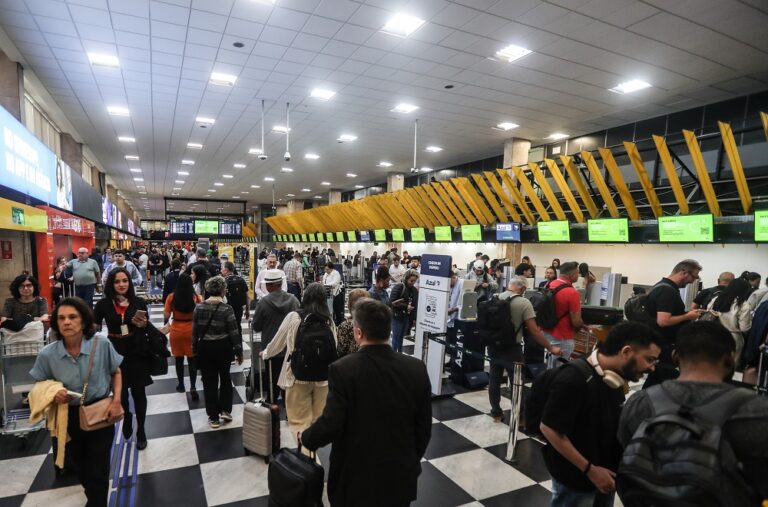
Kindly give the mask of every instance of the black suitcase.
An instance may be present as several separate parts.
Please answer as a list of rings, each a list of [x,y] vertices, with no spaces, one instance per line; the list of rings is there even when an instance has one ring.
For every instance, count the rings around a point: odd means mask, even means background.
[[[314,452],[308,457],[301,452],[301,443],[297,449],[282,448],[275,453],[268,468],[269,507],[323,507],[322,496],[324,485],[324,469],[315,461]]]

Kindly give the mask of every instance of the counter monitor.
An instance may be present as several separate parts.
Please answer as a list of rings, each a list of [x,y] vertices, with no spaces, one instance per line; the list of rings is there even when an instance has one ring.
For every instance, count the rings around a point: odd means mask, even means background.
[[[435,241],[452,241],[452,230],[451,226],[436,226],[434,229]]]
[[[404,230],[402,229],[392,229],[391,231],[392,241],[397,242],[403,242],[405,241],[404,234]]]
[[[521,224],[516,222],[507,222],[505,223],[496,223],[496,242],[521,242]]]
[[[310,233],[308,234],[309,240],[310,242],[314,242],[316,241],[314,233]]]
[[[344,240],[344,233],[342,232],[337,232],[335,233],[336,237],[336,241],[339,242],[343,242]]]
[[[615,242],[629,242],[628,227],[628,218],[617,218],[615,219],[593,219],[588,220],[588,240],[591,242],[604,242],[608,243]]]
[[[681,242],[685,243],[702,242],[714,242],[714,236],[713,217],[710,213],[701,215],[683,215],[677,216],[659,217],[658,222],[659,242]]]
[[[461,240],[467,242],[482,242],[482,229],[481,225],[477,224],[470,224],[468,225],[461,225]]]
[[[424,228],[412,228],[410,229],[411,235],[411,241],[414,242],[422,242],[426,241],[425,231]]]
[[[371,241],[370,240],[370,232],[368,231],[360,231],[360,241],[365,242]]]
[[[357,241],[356,236],[356,232],[354,231],[347,231],[347,240],[350,242],[355,242]]]
[[[386,230],[384,229],[378,229],[374,230],[374,238],[376,242],[385,242],[386,240]]]
[[[768,210],[760,210],[755,212],[754,216],[755,228],[754,234],[756,242],[768,242]]]
[[[302,242],[306,242],[308,241],[308,237],[307,234],[301,234],[301,240]]]
[[[537,223],[538,238],[540,242],[569,242],[570,238],[569,221],[556,221],[542,222],[544,221]]]

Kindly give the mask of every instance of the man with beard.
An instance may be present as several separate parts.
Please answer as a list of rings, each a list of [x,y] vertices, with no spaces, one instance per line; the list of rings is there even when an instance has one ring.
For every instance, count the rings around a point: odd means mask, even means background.
[[[549,384],[541,418],[540,429],[548,443],[544,450],[545,463],[552,477],[552,507],[558,507],[591,505],[608,507],[612,505],[615,489],[615,474],[621,457],[622,449],[617,438],[621,408],[625,400],[624,388],[627,381],[638,381],[644,373],[653,370],[661,352],[658,335],[647,325],[636,322],[625,322],[612,329],[606,338],[588,358],[580,358],[559,368]]]

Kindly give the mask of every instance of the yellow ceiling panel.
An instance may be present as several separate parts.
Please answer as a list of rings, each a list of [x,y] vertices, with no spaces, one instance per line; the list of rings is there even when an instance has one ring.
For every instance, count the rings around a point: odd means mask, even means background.
[[[732,130],[729,123],[718,122],[719,127],[722,137],[725,150],[727,154],[739,195],[741,200],[743,211],[746,215],[751,210],[752,204],[752,197],[748,186]]]
[[[640,216],[634,201],[625,181],[611,151],[606,148],[598,148],[599,152],[615,186],[624,205],[628,215],[631,220],[639,220]]]
[[[468,224],[467,220],[465,218],[453,201],[443,186],[436,182],[434,182],[430,184],[433,189],[442,200],[447,208],[448,208],[458,222],[459,225]]]
[[[476,217],[475,223],[486,224],[493,223],[493,216],[482,201],[480,197],[471,186],[470,182],[467,178],[461,177],[459,178],[453,178],[452,182]]]
[[[682,130],[697,173],[699,184],[709,208],[711,212],[714,216],[721,216],[721,212],[718,200],[711,182],[707,168],[701,152],[698,140],[694,132],[689,130]]]
[[[491,185],[491,187],[504,206],[511,219],[517,222],[523,221],[514,204],[505,191],[502,185],[496,177],[496,175],[491,171],[484,171],[484,174]]]
[[[426,215],[419,205],[413,202],[410,195],[406,190],[400,190],[395,193],[396,198],[407,212],[416,220],[418,226],[425,227],[432,227],[434,222]]]
[[[642,186],[655,217],[657,218],[663,214],[661,204],[650,179],[641,156],[635,144],[631,142],[625,141],[624,145],[631,163],[635,170]]]
[[[419,186],[406,189],[406,192],[410,195],[411,199],[428,218],[436,225],[444,225],[447,223],[442,216],[433,206],[430,199],[425,199],[425,194],[421,191]]]
[[[521,210],[525,219],[529,225],[533,225],[535,222],[535,218],[530,208],[512,179],[510,170],[504,169],[497,169],[497,172],[501,178],[510,194]]]
[[[450,206],[443,201],[433,185],[434,184],[427,184],[422,187],[426,193],[427,193],[434,204],[443,214],[448,221],[449,224],[454,227],[458,227],[459,222],[451,210],[452,202]]]
[[[477,174],[472,174],[473,179],[500,222],[507,222],[507,216],[499,203],[481,175]]]
[[[582,158],[598,188],[598,190],[611,216],[615,218],[619,216],[618,209],[612,197],[609,189],[591,153],[586,151],[581,151],[580,153]]]
[[[573,158],[569,156],[561,155],[560,158],[580,197],[582,202],[586,207],[591,218],[597,218],[599,211],[578,169],[575,164]]]
[[[685,215],[689,213],[689,206],[684,191],[682,187],[672,158],[664,137],[656,135],[652,136],[658,152],[662,167],[664,168],[667,178],[672,189],[681,214]]]
[[[763,126],[766,137],[768,140],[768,113],[762,112],[760,112],[760,116]]]
[[[443,186],[444,189],[463,215],[468,224],[477,223],[476,219],[467,206],[464,201],[460,196],[450,181],[442,181],[438,183]]]
[[[397,217],[398,221],[403,224],[408,224],[407,227],[415,227],[417,223],[416,217],[412,217],[405,209],[396,197],[395,195],[397,192],[385,194],[378,196],[379,202],[393,217]]]
[[[551,159],[545,159],[545,162],[551,174],[561,191],[561,194],[568,204],[577,222],[582,223],[584,222],[584,215],[576,199],[566,181],[555,160]]]
[[[538,183],[549,203],[554,213],[558,220],[565,220],[566,218],[565,214],[559,202],[546,179],[536,163],[529,163],[528,165],[535,179]]]
[[[551,217],[538,196],[530,182],[524,173],[524,166],[514,166],[513,170],[517,180],[518,181],[538,213],[541,220],[546,221],[550,221]]]
[[[431,190],[429,184],[419,186],[415,187],[416,192],[421,195],[422,199],[427,205],[432,212],[432,213],[442,225],[449,224],[453,225],[453,219],[444,207],[440,205],[440,200],[435,201],[428,189]]]

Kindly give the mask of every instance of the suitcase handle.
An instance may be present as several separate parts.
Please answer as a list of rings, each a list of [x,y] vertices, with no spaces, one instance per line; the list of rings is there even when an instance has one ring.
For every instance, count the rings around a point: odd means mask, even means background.
[[[298,444],[297,451],[298,454],[301,454],[303,446],[300,437],[301,432],[297,432],[296,439]],[[309,457],[314,460],[316,460],[316,452],[307,449],[309,453]]]

